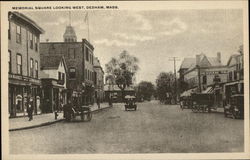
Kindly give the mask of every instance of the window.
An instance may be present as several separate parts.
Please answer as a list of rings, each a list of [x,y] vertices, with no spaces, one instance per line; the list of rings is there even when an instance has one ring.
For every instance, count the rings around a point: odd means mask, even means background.
[[[93,55],[91,55],[91,64],[93,64]]]
[[[8,26],[9,24],[8,29],[8,39],[11,39],[11,24],[9,20]]]
[[[35,78],[38,78],[38,61],[35,61]]]
[[[86,46],[86,60],[89,61],[89,50]]]
[[[207,84],[207,79],[206,75],[202,77],[204,78],[203,79],[202,84]]]
[[[16,41],[17,43],[21,43],[21,26],[17,25],[16,28]]]
[[[38,51],[38,38],[39,37],[35,36],[35,51]]]
[[[34,76],[33,72],[34,64],[32,57],[30,60],[30,77],[33,77]]]
[[[69,48],[68,53],[69,58],[74,59],[76,58],[75,52],[75,48]]]
[[[17,74],[23,75],[22,74],[22,58],[21,54],[17,54]]]
[[[76,69],[74,68],[70,68],[69,71],[69,78],[72,79],[76,78]]]
[[[65,73],[61,73],[62,79],[62,84],[66,83],[65,82]]]
[[[11,61],[12,63],[11,58],[11,51],[9,49],[8,54],[9,52],[8,56],[8,60],[9,68],[9,73],[11,73],[12,69]]]
[[[237,80],[237,71],[235,69],[234,74],[234,80]]]
[[[84,77],[86,81],[87,78],[87,70],[85,68],[84,73]]]
[[[229,72],[229,81],[232,81],[232,72]]]
[[[30,31],[29,34],[29,38],[30,44],[30,48],[33,49],[33,35]]]
[[[61,80],[61,72],[58,72],[58,80]]]

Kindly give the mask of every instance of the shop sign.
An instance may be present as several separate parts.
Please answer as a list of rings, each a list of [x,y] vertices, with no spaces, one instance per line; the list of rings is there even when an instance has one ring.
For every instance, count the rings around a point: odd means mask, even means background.
[[[200,74],[203,75],[212,75],[223,74],[227,74],[228,73],[227,70],[223,70],[221,71],[207,71]]]

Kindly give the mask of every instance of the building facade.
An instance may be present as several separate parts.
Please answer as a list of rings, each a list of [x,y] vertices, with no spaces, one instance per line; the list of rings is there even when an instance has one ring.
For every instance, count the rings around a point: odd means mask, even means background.
[[[63,56],[61,55],[41,55],[41,74],[41,79],[43,92],[42,96],[43,100],[42,107],[42,112],[45,113],[50,113],[55,111],[62,110],[62,106],[66,104],[67,102],[67,90],[66,86],[67,80],[66,82],[67,73],[67,69],[65,60]]]
[[[68,94],[67,98],[72,99],[75,104],[79,104],[86,105],[90,104],[94,102],[94,69],[93,65],[94,57],[94,47],[86,39],[82,39],[82,42],[77,42],[75,34],[71,27],[66,27],[64,38],[64,42],[49,42],[41,43],[40,48],[42,54],[51,55],[55,55],[59,54],[64,56],[66,64],[68,70],[67,83]],[[71,37],[70,34],[68,34],[71,33]]]
[[[97,57],[94,57],[94,69],[95,73],[94,71],[95,76],[94,76],[95,92],[95,96],[96,100],[97,98],[101,101],[99,102],[103,102],[104,100],[104,72],[100,64],[100,62]]]
[[[185,89],[199,88],[197,89],[201,92],[205,90],[210,86],[214,84],[214,78],[216,77],[220,79],[220,82],[224,83],[227,82],[227,72],[228,72],[227,68],[228,67],[221,64],[221,54],[217,52],[217,57],[208,57],[204,54],[196,55],[196,58],[192,58],[184,59],[184,60],[179,71],[180,75],[180,81],[185,83],[187,84],[187,88]]]
[[[14,117],[20,115],[26,115],[27,104],[28,100],[34,107],[34,113],[37,114],[41,112],[40,105],[41,84],[40,77],[40,56],[39,52],[40,40],[40,34],[44,33],[44,30],[40,27],[32,20],[23,14],[16,12],[9,12],[8,17],[9,28],[8,29],[8,51],[9,77],[9,111],[10,117]]]
[[[239,81],[239,80],[243,80],[244,74],[244,65],[243,60],[244,62],[243,54],[237,54],[230,56],[230,57],[227,63],[228,71],[228,82]]]

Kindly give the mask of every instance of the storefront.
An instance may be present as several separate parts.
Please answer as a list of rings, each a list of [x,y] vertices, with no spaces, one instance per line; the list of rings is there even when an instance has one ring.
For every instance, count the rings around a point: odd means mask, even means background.
[[[61,108],[65,103],[66,105],[67,99],[67,95],[66,88],[58,84],[57,80],[51,79],[42,79],[43,98],[43,102],[42,111],[44,113],[51,113],[55,111],[59,111],[63,108]]]
[[[34,79],[32,79],[28,77],[22,76],[21,75],[9,74],[9,117],[23,116],[27,115],[27,103],[28,99],[29,99],[34,108],[34,114],[38,114],[41,113],[40,104],[40,94],[41,96],[40,87],[40,80]]]

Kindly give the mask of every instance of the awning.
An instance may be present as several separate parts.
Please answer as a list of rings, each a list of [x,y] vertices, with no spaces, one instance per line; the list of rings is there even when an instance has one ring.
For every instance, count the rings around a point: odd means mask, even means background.
[[[195,89],[191,89],[186,91],[185,91],[179,96],[182,97],[187,97],[191,96],[191,94],[195,92]]]
[[[242,83],[244,83],[244,81],[242,80],[238,81],[225,83],[225,86],[237,84]]]
[[[213,87],[209,87],[205,90],[201,92],[203,93],[213,93],[214,91]]]

